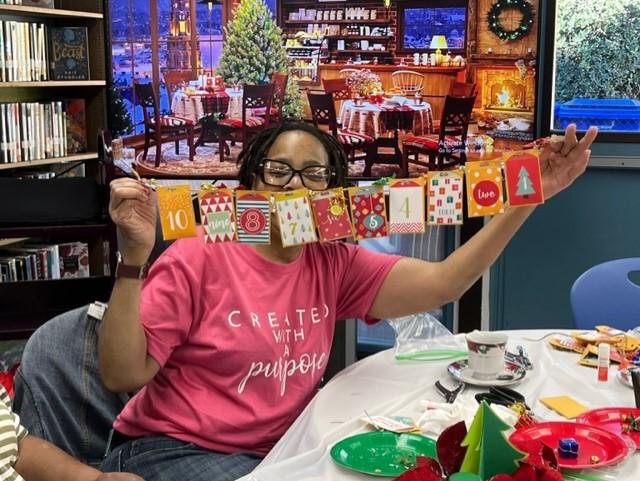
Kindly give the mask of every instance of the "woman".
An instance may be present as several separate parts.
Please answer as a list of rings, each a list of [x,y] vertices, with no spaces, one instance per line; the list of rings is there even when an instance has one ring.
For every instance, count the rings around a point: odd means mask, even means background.
[[[105,386],[116,391],[140,390],[128,403],[115,421],[115,443],[102,468],[136,473],[151,481],[187,478],[194,480],[233,480],[251,471],[291,424],[312,397],[326,365],[335,320],[353,317],[377,319],[402,316],[433,309],[458,298],[492,263],[534,208],[522,206],[495,217],[473,238],[440,263],[371,252],[354,245],[340,242],[283,247],[274,221],[271,245],[228,243],[205,246],[201,238],[179,239],[154,263],[147,280],[118,277],[101,328],[99,344],[100,370]],[[241,154],[240,182],[254,190],[281,191],[305,187],[316,190],[344,185],[347,163],[343,151],[331,136],[306,124],[288,123],[261,132]],[[155,240],[156,206],[147,186],[127,178],[112,182],[110,212],[121,233],[122,263],[136,267],[146,264]],[[586,167],[596,130],[591,128],[579,143],[573,125],[562,138],[545,146],[541,153],[543,190],[548,198],[567,187]]]

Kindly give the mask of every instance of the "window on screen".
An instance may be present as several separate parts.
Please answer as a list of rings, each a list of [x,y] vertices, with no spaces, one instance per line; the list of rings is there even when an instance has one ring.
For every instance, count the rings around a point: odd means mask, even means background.
[[[398,38],[398,50],[406,52],[419,51],[429,51],[432,39],[436,35],[444,36],[448,49],[453,51],[458,50],[462,51],[465,47],[466,35],[466,2],[447,1],[449,2],[423,1],[421,2],[412,2],[400,3],[398,9],[399,28],[400,34]]]

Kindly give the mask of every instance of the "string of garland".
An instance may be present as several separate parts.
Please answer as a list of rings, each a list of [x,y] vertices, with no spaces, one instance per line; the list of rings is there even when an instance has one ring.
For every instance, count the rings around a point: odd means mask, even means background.
[[[487,21],[490,30],[502,40],[515,40],[526,34],[532,27],[534,19],[534,10],[532,5],[526,0],[499,0],[491,6],[487,14]],[[506,30],[502,25],[500,21],[500,15],[505,11],[511,9],[518,9],[522,14],[522,18],[518,27],[513,30]]]

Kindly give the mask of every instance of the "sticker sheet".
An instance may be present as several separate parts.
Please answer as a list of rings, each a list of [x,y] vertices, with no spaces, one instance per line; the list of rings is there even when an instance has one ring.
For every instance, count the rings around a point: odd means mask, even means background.
[[[169,240],[186,237],[192,237],[196,235],[196,223],[190,188],[188,184],[183,185],[161,186],[156,187],[158,207],[161,222],[162,234],[164,240]]]
[[[353,236],[353,227],[350,219],[348,205],[342,188],[335,189],[311,193],[311,205],[316,223],[320,240],[325,241],[336,240]]]
[[[276,211],[278,218],[282,242],[283,247],[288,247],[318,241],[317,237],[308,197],[308,193],[307,189],[299,189],[294,191],[278,192],[274,193]]]
[[[501,161],[489,161],[467,162],[466,167],[467,196],[469,217],[477,217],[496,214],[504,212],[504,208],[502,186],[502,176]]]
[[[539,160],[539,155],[536,149],[517,152],[511,152],[503,154],[504,160],[504,169],[507,194],[509,205],[513,206],[536,205],[544,202],[542,187],[541,172]]]
[[[265,192],[236,190],[236,208],[237,230],[237,240],[242,243],[265,244],[270,244],[271,219],[270,212],[270,194]]]
[[[349,189],[350,205],[356,240],[360,240],[387,236],[387,225],[385,199],[383,186],[372,185],[365,187],[354,187]]]
[[[458,225],[463,223],[463,198],[464,176],[462,171],[458,169],[449,171],[436,171],[428,172],[427,183],[427,191],[428,195],[427,208],[427,225]]]
[[[425,231],[424,215],[425,203],[424,178],[417,178],[415,179],[399,179],[391,180],[389,184],[389,233],[394,234],[421,233]]]
[[[234,205],[233,192],[229,189],[216,189],[202,189],[198,195],[201,214],[201,223],[203,227],[205,243],[227,242],[235,240],[235,226]]]

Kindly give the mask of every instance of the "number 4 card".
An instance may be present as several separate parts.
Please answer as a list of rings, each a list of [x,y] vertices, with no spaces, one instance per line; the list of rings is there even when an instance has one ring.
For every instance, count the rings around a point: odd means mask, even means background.
[[[159,213],[161,221],[162,232],[164,240],[168,240],[186,237],[192,237],[196,235],[196,228],[195,215],[192,202],[190,188],[188,184],[183,185],[165,186],[158,186],[156,189]]]
[[[274,194],[275,203],[280,229],[283,248],[317,241],[316,233],[306,189],[298,189],[298,190],[283,192],[278,192]]]
[[[503,156],[505,160],[505,166],[506,188],[508,196],[509,205],[513,206],[536,205],[544,202],[542,187],[541,174],[538,153],[535,149],[525,151],[505,153]]]
[[[402,179],[392,180],[389,184],[389,231],[394,234],[413,233],[422,233],[425,231],[424,218],[424,178],[417,178],[415,179]]]

